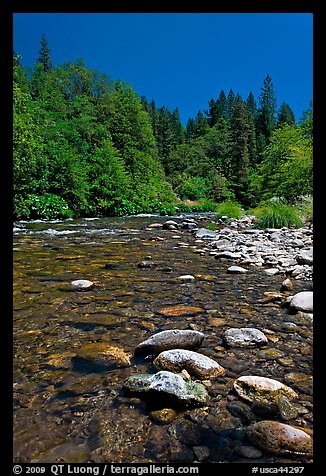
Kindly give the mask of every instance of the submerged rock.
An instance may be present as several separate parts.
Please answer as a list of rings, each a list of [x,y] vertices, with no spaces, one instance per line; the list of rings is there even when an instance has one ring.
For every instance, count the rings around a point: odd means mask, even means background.
[[[293,285],[292,281],[288,278],[286,278],[282,283],[281,287],[281,291],[291,291],[293,289]]]
[[[215,361],[204,355],[189,350],[181,349],[172,349],[160,353],[153,362],[153,363],[157,368],[174,372],[181,372],[184,368],[191,375],[203,379],[211,377],[216,377],[223,376],[227,371]]]
[[[230,328],[224,332],[223,337],[225,341],[229,346],[242,347],[254,347],[267,344],[268,340],[264,333],[258,329],[252,328]]]
[[[152,336],[148,339],[142,342],[136,347],[135,352],[137,354],[157,354],[164,351],[172,349],[189,349],[189,350],[198,348],[202,343],[204,338],[204,334],[198,331],[192,330],[184,330],[174,329],[160,332]]]
[[[123,387],[128,393],[135,394],[148,394],[148,396],[155,395],[164,397],[168,397],[178,402],[186,404],[197,403],[202,403],[206,402],[208,398],[208,394],[205,388],[202,384],[190,381],[185,381],[181,375],[166,371],[161,371],[153,375],[151,374],[143,374],[130,376],[125,382]]]
[[[149,416],[151,417],[151,419],[158,423],[165,424],[171,423],[171,422],[177,418],[178,414],[176,411],[170,408],[163,408],[165,409],[156,410],[151,412]]]
[[[302,312],[312,313],[313,311],[313,291],[303,291],[294,295],[291,300],[289,306],[289,310],[293,312],[304,311]]]
[[[306,429],[270,420],[264,420],[248,426],[247,433],[250,440],[261,449],[273,454],[280,455],[295,454],[312,456],[312,446],[313,438],[304,430]]]
[[[105,342],[94,342],[83,345],[80,349],[77,350],[76,355],[77,358],[92,362],[99,365],[111,366],[112,365],[122,367],[130,365],[131,354],[125,352],[122,348],[110,345]]]
[[[234,388],[240,397],[250,402],[259,401],[270,404],[274,404],[278,405],[281,395],[289,399],[289,400],[293,400],[298,397],[297,393],[289,387],[278,381],[273,379],[259,376],[240,376],[234,383]]]
[[[162,308],[157,311],[158,313],[163,315],[167,317],[191,316],[200,313],[204,312],[204,309],[198,307],[183,305],[173,305],[175,306],[170,306]]]

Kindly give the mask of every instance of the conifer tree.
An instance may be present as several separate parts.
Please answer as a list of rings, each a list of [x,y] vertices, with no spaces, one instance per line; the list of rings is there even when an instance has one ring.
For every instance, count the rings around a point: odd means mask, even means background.
[[[293,112],[289,105],[285,102],[284,101],[281,105],[278,115],[277,120],[277,127],[278,127],[284,124],[288,124],[291,126],[295,125],[296,121],[295,122],[295,117]]]
[[[50,50],[45,35],[43,34],[40,41],[41,47],[39,52],[39,56],[37,60],[37,63],[41,64],[43,72],[48,72],[52,71],[53,67],[50,55]]]

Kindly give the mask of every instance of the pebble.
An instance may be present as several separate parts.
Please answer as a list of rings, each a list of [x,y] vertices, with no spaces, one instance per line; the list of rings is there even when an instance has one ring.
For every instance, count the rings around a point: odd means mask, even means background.
[[[75,280],[71,282],[72,287],[77,290],[89,290],[93,288],[94,284],[92,281],[81,279],[77,280]]]

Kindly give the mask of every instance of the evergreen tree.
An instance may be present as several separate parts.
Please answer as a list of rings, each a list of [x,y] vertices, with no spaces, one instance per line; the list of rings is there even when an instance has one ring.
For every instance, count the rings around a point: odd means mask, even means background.
[[[289,105],[285,102],[284,101],[281,105],[278,115],[277,120],[277,127],[278,127],[284,124],[287,124],[291,126],[294,126],[296,122],[294,114],[292,110]]]
[[[248,196],[249,174],[251,165],[255,158],[255,132],[253,120],[243,100],[240,95],[237,95],[235,99],[231,120],[231,143],[232,150],[231,154],[233,161],[233,170],[235,181],[233,185],[236,196],[238,200],[246,205],[250,205],[250,200]]]
[[[246,101],[246,104],[247,108],[253,119],[254,120],[256,119],[257,109],[257,107],[255,99],[253,94],[252,91],[250,91]]]
[[[233,107],[235,100],[235,95],[232,89],[233,88],[231,88],[227,96],[226,102],[225,113],[226,118],[230,121],[231,120]]]
[[[50,50],[45,35],[43,34],[40,41],[41,47],[39,52],[39,56],[36,62],[42,65],[42,71],[44,72],[48,72],[52,71],[53,67],[50,55]]]
[[[257,128],[258,132],[264,136],[268,140],[271,136],[276,124],[276,106],[277,108],[276,96],[273,84],[271,77],[267,74],[266,78],[264,80],[263,86],[261,89],[261,93],[259,97],[259,108],[257,114]]]

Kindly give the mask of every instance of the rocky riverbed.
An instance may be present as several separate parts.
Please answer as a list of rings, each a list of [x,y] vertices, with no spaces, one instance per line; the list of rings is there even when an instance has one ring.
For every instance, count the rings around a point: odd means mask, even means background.
[[[255,229],[254,217],[248,216],[227,222],[206,214],[195,216],[180,215],[171,219],[150,216],[113,219],[17,223],[14,230],[14,348],[14,452],[16,462],[259,462],[312,462],[313,397],[312,392],[313,250],[313,230],[310,225],[300,229]]]

